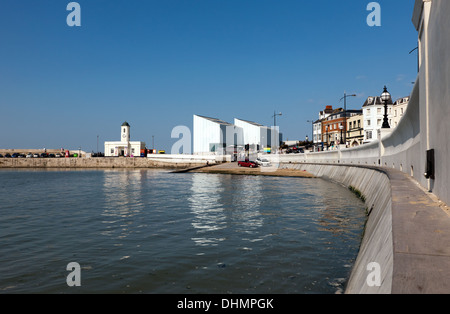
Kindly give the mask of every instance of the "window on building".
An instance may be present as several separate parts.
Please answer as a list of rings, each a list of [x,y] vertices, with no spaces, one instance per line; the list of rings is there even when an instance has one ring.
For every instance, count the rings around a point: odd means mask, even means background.
[[[371,120],[367,120],[366,123],[367,126],[370,126],[371,124]]]
[[[367,131],[366,134],[366,138],[368,139],[372,139],[372,131]]]
[[[132,154],[136,153],[135,152],[135,148],[132,148],[131,151]]]
[[[377,114],[381,114],[381,108],[377,108]]]
[[[381,119],[377,119],[377,125],[380,126],[382,122],[382,120]]]
[[[114,154],[114,150],[113,147],[110,151],[111,154]]]
[[[404,108],[401,108],[400,111],[400,115],[402,116],[404,112]]]

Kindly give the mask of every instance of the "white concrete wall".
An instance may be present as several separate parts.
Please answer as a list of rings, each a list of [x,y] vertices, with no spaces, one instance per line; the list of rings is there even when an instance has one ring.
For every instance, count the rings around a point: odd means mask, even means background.
[[[240,120],[235,118],[233,123],[237,126],[242,128],[243,132],[243,140],[244,144],[250,144],[250,145],[254,144],[259,145],[261,144],[260,127],[256,125],[248,123],[248,122]]]
[[[221,133],[220,124],[216,123],[204,118],[194,115],[193,122],[193,150],[194,154],[199,153],[210,153],[210,143],[221,143]]]
[[[430,21],[428,27],[428,78],[427,95],[428,105],[426,109],[429,118],[428,129],[428,148],[435,148],[436,168],[436,179],[430,182],[431,188],[438,196],[449,204],[450,202],[450,104],[450,1],[446,0],[433,0],[431,6]]]

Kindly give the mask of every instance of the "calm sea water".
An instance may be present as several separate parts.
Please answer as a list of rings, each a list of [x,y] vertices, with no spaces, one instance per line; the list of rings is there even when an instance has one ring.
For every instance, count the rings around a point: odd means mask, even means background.
[[[207,174],[175,174],[159,170],[79,170],[75,171],[15,170],[2,170],[0,174],[0,293],[262,293],[286,294],[303,293],[335,293],[343,291],[358,252],[366,216],[364,204],[344,187],[319,179],[262,177]],[[81,287],[69,287],[65,280],[71,272],[65,269],[71,261],[81,265]]]

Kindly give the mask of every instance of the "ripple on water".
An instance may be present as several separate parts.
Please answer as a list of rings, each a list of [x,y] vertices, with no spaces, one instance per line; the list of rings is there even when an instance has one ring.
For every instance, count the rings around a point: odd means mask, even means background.
[[[82,284],[79,291],[87,293],[316,293],[341,293],[357,254],[365,221],[364,204],[345,188],[319,179],[256,177],[203,174],[171,174],[166,171],[143,170],[48,171],[0,171],[0,182],[6,182],[0,192],[0,291],[10,293],[71,293],[66,284],[66,264],[77,261],[81,266]]]

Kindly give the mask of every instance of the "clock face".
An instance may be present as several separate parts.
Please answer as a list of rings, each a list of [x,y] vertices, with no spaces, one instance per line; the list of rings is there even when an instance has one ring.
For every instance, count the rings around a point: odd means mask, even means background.
[[[122,137],[125,138],[126,138],[126,134],[123,134]]]

